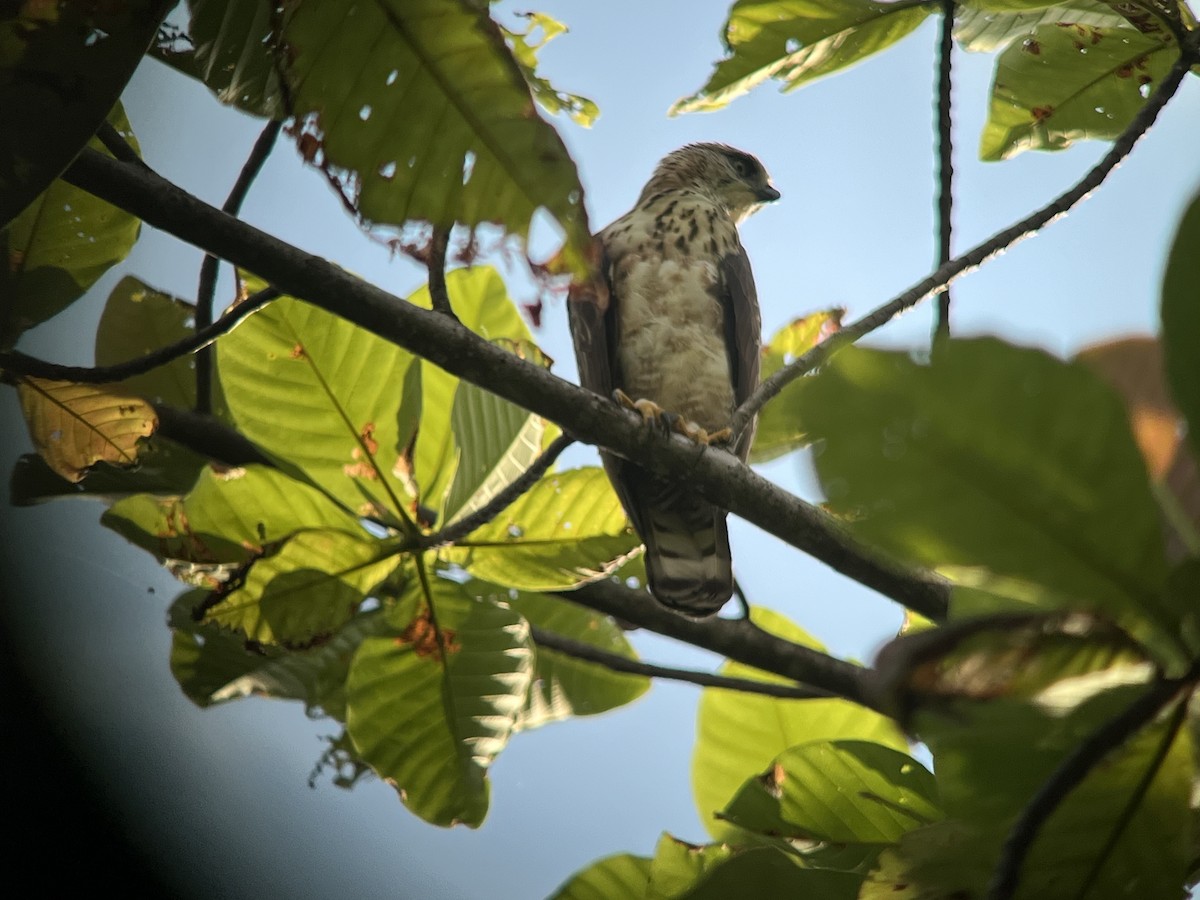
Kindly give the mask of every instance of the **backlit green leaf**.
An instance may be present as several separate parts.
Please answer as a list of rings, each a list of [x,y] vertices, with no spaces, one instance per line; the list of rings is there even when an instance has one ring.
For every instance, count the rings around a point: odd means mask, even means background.
[[[599,114],[598,106],[587,98],[555,88],[547,79],[537,74],[537,54],[550,40],[567,31],[566,26],[546,13],[526,12],[520,14],[528,23],[526,30],[522,32],[501,27],[516,60],[536,100],[544,109],[553,114],[564,112],[578,125],[590,128]]]
[[[1200,338],[1200,193],[1187,208],[1175,233],[1167,263],[1162,286],[1161,313],[1166,376],[1175,402],[1188,424],[1188,437],[1194,449],[1200,453],[1200,370],[1195,349]]]
[[[983,160],[1002,160],[1028,149],[1059,150],[1079,139],[1113,139],[1125,129],[1178,56],[1178,50],[1173,41],[1157,35],[1145,35],[1132,28],[1101,27],[1066,23],[1040,26],[1032,34],[1006,48],[997,61],[988,118],[981,139],[980,155]]]
[[[526,624],[514,611],[497,604],[470,598],[459,585],[438,579],[431,584],[437,631],[425,606],[396,635],[366,639],[352,661],[346,688],[348,729],[356,749],[377,773],[395,786],[405,804],[425,821],[444,826],[460,823],[476,828],[486,816],[489,790],[485,771],[510,737],[529,689],[534,657]],[[416,607],[416,592],[399,608],[411,613]]]
[[[675,103],[670,114],[716,110],[771,78],[781,82],[785,91],[841,69],[888,47],[915,29],[930,12],[930,4],[917,0],[877,3],[866,0],[737,0],[731,9],[723,34],[728,56],[718,62],[707,84],[694,94]]]
[[[738,833],[730,825],[715,818],[714,814],[724,809],[747,780],[762,773],[774,759],[792,746],[822,740],[870,740],[905,752],[908,742],[894,721],[861,706],[841,699],[784,700],[707,687],[700,701],[697,722],[697,740],[692,763],[693,796],[704,826],[718,839],[730,838]],[[752,615],[756,624],[788,640],[820,650],[821,646],[800,628],[773,611],[755,608]],[[784,679],[729,661],[719,669],[723,675],[755,678],[784,683]]]
[[[620,898],[644,898],[650,874],[651,860],[629,854],[618,854],[597,861],[574,875],[551,895],[550,900],[616,900]]]
[[[1043,352],[985,339],[952,342],[935,366],[919,365],[908,354],[852,349],[839,354],[801,393],[804,420],[813,436],[825,440],[816,457],[817,471],[832,508],[845,516],[852,533],[909,564],[934,569],[958,582],[1047,608],[1062,606],[1103,611],[1155,648],[1164,664],[1178,655],[1177,620],[1160,597],[1167,570],[1156,504],[1148,486],[1146,471],[1119,398],[1083,364],[1062,362]]]
[[[1065,3],[1016,11],[1008,10],[1001,11],[975,5],[960,5],[956,12],[953,35],[955,42],[965,50],[979,52],[992,52],[1009,44],[1014,38],[1030,35],[1040,26],[1065,23],[1104,28],[1123,27],[1127,21],[1103,0],[1069,0]]]
[[[576,271],[584,271],[583,254],[590,241],[581,185],[574,164],[556,131],[537,115],[528,85],[485,4],[460,0],[381,0],[347,9],[341,0],[308,0],[283,7],[282,17],[285,69],[302,154],[333,177],[340,191],[368,223],[395,225],[418,219],[439,225],[497,223],[513,234],[526,237],[535,211],[545,209],[565,232],[567,257]]]

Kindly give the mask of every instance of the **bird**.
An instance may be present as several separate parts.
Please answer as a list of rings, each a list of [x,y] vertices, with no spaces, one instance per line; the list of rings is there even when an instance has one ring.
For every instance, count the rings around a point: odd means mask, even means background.
[[[756,421],[735,436],[728,430],[733,412],[758,386],[761,354],[761,316],[749,258],[739,238],[738,224],[780,195],[760,161],[750,154],[721,143],[693,143],[673,151],[659,161],[632,209],[595,235],[596,277],[568,291],[568,317],[582,386],[639,412],[643,417],[706,444],[724,446],[744,462],[748,456]],[[648,589],[660,604],[697,619],[717,614],[733,594],[733,579],[726,513],[685,483],[655,475],[611,453],[601,451],[602,464],[633,527],[644,544]]]

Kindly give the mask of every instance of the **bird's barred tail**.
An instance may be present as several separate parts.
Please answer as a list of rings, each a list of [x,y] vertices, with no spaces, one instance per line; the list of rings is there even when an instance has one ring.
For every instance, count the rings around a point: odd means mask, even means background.
[[[650,591],[660,602],[689,616],[702,617],[717,613],[732,596],[733,578],[725,512],[678,485],[647,478],[635,495],[639,500],[642,537],[646,545],[645,557]]]

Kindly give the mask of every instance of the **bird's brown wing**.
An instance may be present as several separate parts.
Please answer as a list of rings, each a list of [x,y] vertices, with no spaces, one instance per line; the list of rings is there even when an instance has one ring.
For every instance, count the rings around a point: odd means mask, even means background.
[[[733,386],[734,402],[740,406],[758,386],[761,366],[761,316],[749,257],[739,243],[736,252],[723,257],[721,268],[720,300],[724,311],[727,349]],[[747,458],[756,426],[756,418],[746,428],[734,449],[743,462]]]

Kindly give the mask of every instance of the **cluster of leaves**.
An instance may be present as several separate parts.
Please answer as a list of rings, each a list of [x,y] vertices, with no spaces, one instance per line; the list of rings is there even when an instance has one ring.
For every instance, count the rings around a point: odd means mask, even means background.
[[[886,649],[875,672],[882,715],[838,698],[789,702],[708,689],[701,703],[693,775],[695,801],[714,843],[693,847],[665,835],[652,858],[614,856],[582,871],[559,889],[558,897],[978,897],[995,867],[1004,835],[1066,754],[1160,678],[1189,675],[1199,654],[1196,467],[1179,423],[1200,435],[1200,375],[1195,370],[1200,201],[1181,225],[1163,289],[1164,355],[1150,339],[1095,349],[1069,362],[993,340],[948,342],[932,366],[907,354],[846,349],[819,376],[794,382],[762,412],[753,459],[766,461],[817,439],[816,468],[831,509],[861,543],[905,566],[937,572],[956,585],[949,626],[918,625]],[[327,756],[345,784],[368,769],[390,781],[413,812],[432,823],[479,825],[488,809],[487,768],[513,734],[565,716],[598,713],[637,699],[649,682],[537,648],[534,627],[634,659],[617,623],[552,595],[599,576],[640,577],[636,542],[600,469],[551,472],[493,520],[448,544],[437,536],[515,483],[559,432],[554,425],[319,309],[282,296],[218,340],[212,424],[248,438],[264,462],[223,467],[157,432],[160,413],[195,405],[195,370],[186,358],[115,385],[82,385],[13,373],[39,454],[23,458],[12,482],[17,503],[81,493],[107,502],[102,522],[159,559],[190,587],[172,606],[172,669],[187,695],[202,706],[257,694],[295,700],[343,725]],[[567,265],[583,268],[589,233],[578,175],[557,133],[533,105],[589,123],[595,104],[553,86],[536,72],[537,50],[562,27],[542,14],[508,30],[471,0],[386,0],[354,6],[323,0],[281,5],[189,0],[187,38],[162,30],[151,51],[251,115],[290,120],[289,135],[367,227],[498,223],[520,240],[541,208],[562,227]],[[106,115],[111,132],[137,148],[115,96],[145,48],[162,4],[130,3],[81,23],[69,5],[27,4],[0,23],[0,92],[22,97],[27,116],[10,131],[43,143],[0,145],[1,211],[17,215],[0,234],[8,264],[0,274],[0,352],[82,295],[137,240],[138,220],[55,178]],[[1000,51],[981,155],[992,160],[1121,132],[1197,24],[1186,6],[1153,2],[982,0],[958,8],[955,36],[966,49]],[[1184,692],[1090,774],[1048,820],[1024,864],[1020,896],[1175,896],[1197,867],[1194,725]],[[714,109],[770,78],[791,89],[899,41],[942,4],[837,0],[738,0],[725,27],[728,52],[705,87],[674,110]],[[130,359],[191,333],[196,308],[128,277],[110,295],[95,340],[98,365]],[[545,361],[492,268],[451,270],[446,288],[464,325],[526,358]],[[763,371],[770,374],[838,328],[840,310],[800,318],[769,341]],[[91,65],[107,75],[48,125],[37,119],[30,86],[67,82]],[[805,647],[817,642],[777,614],[755,609],[757,623]],[[936,776],[915,757],[906,732],[929,748]],[[730,662],[723,674],[773,678]],[[267,286],[242,272],[244,296]],[[407,302],[430,308],[425,288]]]

